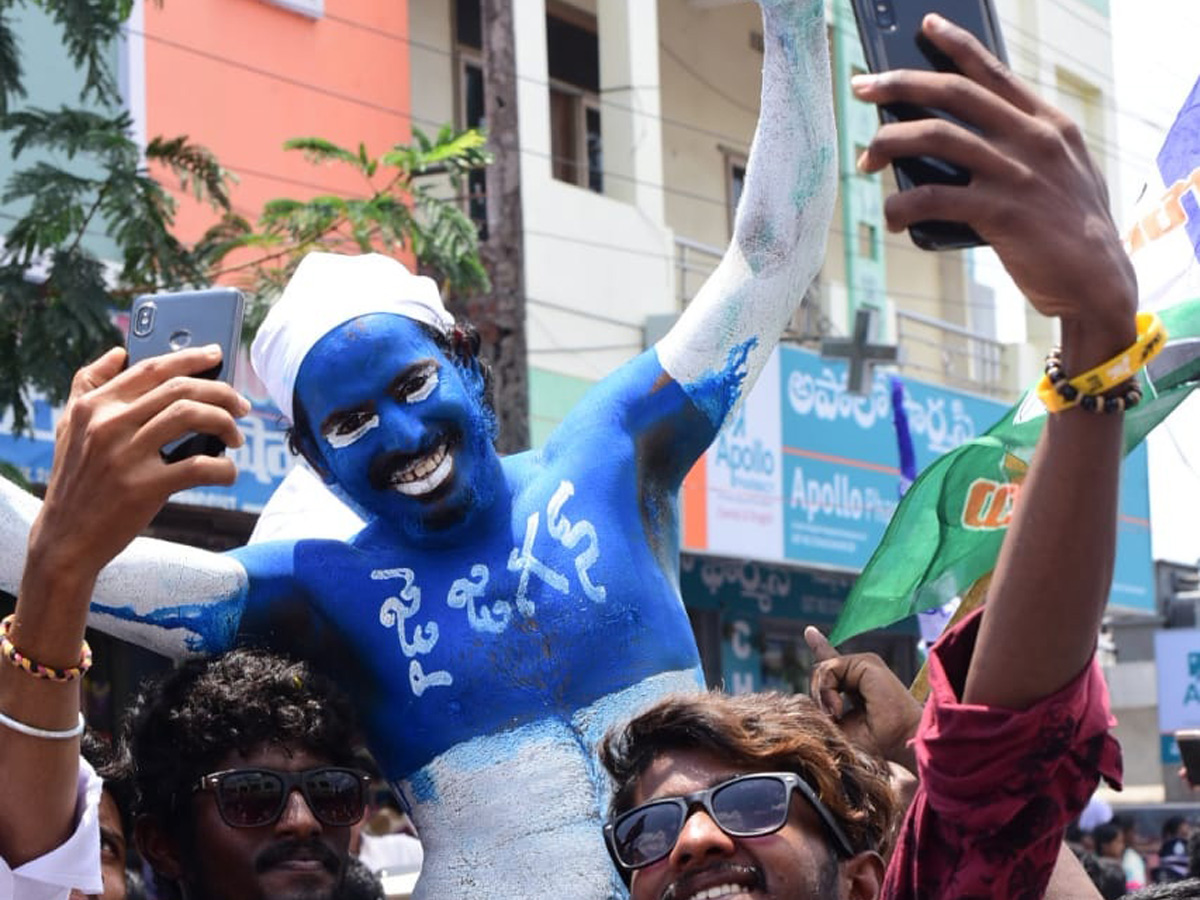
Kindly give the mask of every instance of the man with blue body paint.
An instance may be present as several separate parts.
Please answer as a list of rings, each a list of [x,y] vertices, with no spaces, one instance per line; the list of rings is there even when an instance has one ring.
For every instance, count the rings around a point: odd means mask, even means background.
[[[835,145],[822,0],[762,0],[766,35],[762,107],[733,240],[717,270],[666,338],[595,386],[540,450],[501,458],[492,446],[493,422],[484,398],[485,376],[464,334],[445,312],[433,284],[380,255],[307,257],[255,340],[255,366],[279,407],[294,421],[297,444],[318,475],[367,522],[351,539],[260,542],[223,556],[156,541],[138,541],[103,572],[93,598],[93,625],[176,657],[250,642],[304,656],[334,676],[356,698],[373,751],[409,806],[425,846],[425,867],[416,897],[452,899],[472,895],[606,897],[624,895],[599,835],[610,787],[593,754],[603,732],[669,691],[701,687],[699,659],[678,588],[678,491],[685,475],[757,375],[820,264],[835,193]],[[21,535],[36,513],[36,501],[7,490],[0,520],[10,535]],[[23,537],[7,539],[3,578],[15,589]]]

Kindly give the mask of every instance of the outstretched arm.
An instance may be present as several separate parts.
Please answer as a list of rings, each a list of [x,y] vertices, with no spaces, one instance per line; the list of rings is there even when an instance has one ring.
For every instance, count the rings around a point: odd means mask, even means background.
[[[764,18],[764,63],[759,121],[750,153],[731,244],[719,265],[675,325],[656,347],[661,366],[718,428],[762,368],[823,261],[836,192],[837,159],[827,39],[823,0],[761,0]]]
[[[172,658],[228,647],[232,641],[249,582],[244,566],[232,557],[179,544],[139,537],[102,570],[92,586],[92,602],[88,625]],[[0,478],[0,588],[17,594],[27,560],[30,533],[44,504],[6,479]]]
[[[54,463],[45,501],[32,518],[10,641],[24,656],[44,666],[65,670],[78,665],[89,600],[101,569],[150,522],[171,493],[203,484],[230,484],[237,475],[232,462],[225,458],[198,457],[170,464],[163,463],[157,448],[190,430],[212,433],[234,447],[242,441],[233,418],[248,411],[248,404],[225,384],[185,376],[211,368],[219,359],[220,349],[209,347],[149,360],[123,372],[124,352],[116,349],[78,373],[57,434]],[[80,719],[79,688],[77,681],[59,682],[38,677],[0,659],[0,710],[10,721],[0,725],[0,856],[13,867],[52,850],[70,834],[75,813],[79,739],[54,738],[40,732],[69,732]],[[21,500],[21,515],[36,508]]]
[[[1039,98],[965,32],[932,15],[925,20],[924,33],[956,63],[964,75],[899,72],[855,78],[855,93],[868,102],[923,104],[945,110],[980,128],[980,135],[938,118],[882,126],[860,163],[873,172],[900,156],[937,155],[968,168],[974,175],[967,187],[928,186],[890,196],[885,207],[889,228],[899,230],[918,220],[941,219],[965,221],[991,242],[1011,276],[1039,313],[1061,318],[1064,370],[1074,376],[1132,346],[1135,337],[1136,279],[1109,212],[1107,190],[1075,124]],[[1121,414],[1094,414],[1077,407],[1049,415],[995,570],[962,700],[1022,710],[1074,680],[1091,659],[1112,576],[1122,429]]]

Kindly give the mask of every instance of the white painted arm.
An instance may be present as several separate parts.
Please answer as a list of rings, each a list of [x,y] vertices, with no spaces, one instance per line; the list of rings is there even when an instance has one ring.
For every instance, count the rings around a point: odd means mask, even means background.
[[[716,403],[705,389],[714,376],[745,392],[756,378],[822,263],[836,195],[837,157],[824,0],[761,0],[764,17],[764,68],[760,116],[749,158],[733,238],[724,258],[675,325],[656,347],[661,365],[718,425],[734,406],[730,403]],[[748,345],[744,362],[739,358]]]
[[[102,570],[96,584],[88,624],[120,638],[174,658],[198,652],[216,652],[231,645],[247,592],[248,576],[242,564],[232,557],[166,541],[138,538]],[[23,573],[30,529],[42,502],[6,479],[0,478],[0,588],[16,595]]]

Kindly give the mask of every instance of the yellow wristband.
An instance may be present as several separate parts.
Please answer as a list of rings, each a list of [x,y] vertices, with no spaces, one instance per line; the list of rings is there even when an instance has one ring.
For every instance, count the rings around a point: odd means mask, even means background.
[[[1131,378],[1161,351],[1166,344],[1167,332],[1159,316],[1151,312],[1139,312],[1137,316],[1137,339],[1131,347],[1097,366],[1065,382],[1071,390],[1064,390],[1062,381],[1055,383],[1047,372],[1037,384],[1037,394],[1049,412],[1058,412],[1078,405],[1082,396],[1099,396]]]

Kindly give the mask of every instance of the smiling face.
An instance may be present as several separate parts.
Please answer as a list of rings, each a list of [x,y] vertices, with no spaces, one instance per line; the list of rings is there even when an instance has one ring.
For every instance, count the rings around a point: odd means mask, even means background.
[[[182,849],[179,877],[187,900],[212,900],[235,897],[244,900],[332,900],[340,884],[349,851],[350,827],[330,827],[315,819],[301,791],[293,790],[279,819],[275,823],[247,828],[229,826],[221,817],[214,793],[208,790],[194,794],[190,808],[194,817],[190,847]],[[328,764],[328,760],[296,747],[290,749],[268,744],[244,755],[233,751],[214,765],[214,770],[248,767],[263,767],[283,771],[300,771]]]
[[[801,900],[836,900],[847,895],[838,860],[819,820],[798,794],[793,793],[788,821],[780,831],[759,837],[733,838],[724,833],[700,807],[692,810],[669,856],[633,872],[630,900],[693,900],[698,897],[766,900],[770,898]],[[674,751],[655,758],[639,780],[633,799],[634,807],[655,799],[681,796],[707,788],[755,770],[731,765],[704,751]]]
[[[465,523],[474,511],[490,507],[502,475],[492,442],[493,420],[482,399],[482,378],[477,371],[452,363],[428,334],[412,321],[397,315],[375,314],[352,319],[324,336],[307,354],[296,379],[295,396],[308,421],[306,455],[326,480],[335,485],[355,507],[416,542]]]

